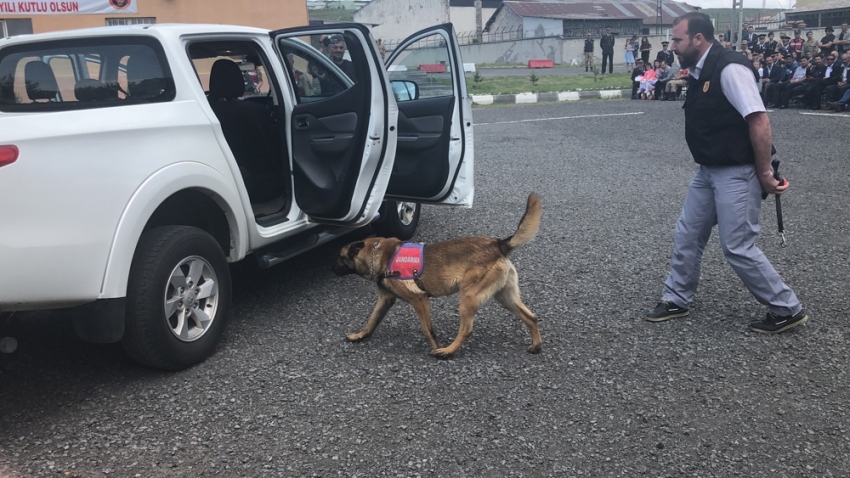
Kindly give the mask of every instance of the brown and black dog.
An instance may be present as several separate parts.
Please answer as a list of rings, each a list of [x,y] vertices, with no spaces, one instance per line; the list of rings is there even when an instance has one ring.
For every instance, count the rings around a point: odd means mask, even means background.
[[[532,341],[528,353],[539,353],[542,344],[537,318],[521,301],[516,268],[507,257],[512,250],[531,241],[538,231],[541,218],[541,204],[537,195],[533,193],[528,196],[526,210],[514,235],[505,239],[477,237],[461,238],[425,245],[423,273],[415,280],[402,280],[386,276],[387,266],[404,242],[395,238],[370,238],[349,244],[342,248],[333,270],[338,275],[357,274],[378,284],[378,301],[365,327],[358,333],[346,335],[349,341],[355,342],[369,338],[398,298],[410,303],[418,315],[422,331],[432,347],[431,355],[445,358],[456,352],[472,332],[474,316],[479,307],[493,296],[501,305],[521,319],[529,329]],[[429,297],[446,296],[460,292],[460,325],[458,335],[449,346],[441,348],[435,337],[430,318]]]

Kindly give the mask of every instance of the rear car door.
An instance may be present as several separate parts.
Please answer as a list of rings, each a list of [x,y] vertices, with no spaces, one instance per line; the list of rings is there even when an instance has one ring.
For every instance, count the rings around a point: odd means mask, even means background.
[[[460,50],[452,23],[447,23],[422,30],[408,37],[393,50],[386,63],[389,77],[399,109],[397,148],[392,175],[386,198],[424,203],[471,206],[474,192],[473,175],[474,149],[471,104],[467,91]]]
[[[390,97],[392,93],[379,56],[367,28],[358,24],[337,24],[330,26],[286,29],[270,32],[293,88],[294,101],[289,128],[292,152],[292,170],[295,201],[302,211],[316,222],[356,227],[369,223],[376,215],[387,187],[395,153],[397,112]]]

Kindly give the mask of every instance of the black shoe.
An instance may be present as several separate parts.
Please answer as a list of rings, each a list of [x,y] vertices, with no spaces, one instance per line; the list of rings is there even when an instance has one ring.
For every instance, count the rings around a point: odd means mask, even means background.
[[[646,314],[646,320],[652,322],[659,322],[668,320],[674,318],[689,316],[689,309],[683,308],[669,301],[662,300],[658,304],[655,309]]]
[[[779,109],[787,109],[789,106],[784,104],[779,106]]]
[[[767,313],[764,320],[750,323],[750,329],[756,332],[768,334],[776,334],[792,328],[804,323],[808,320],[808,315],[803,310],[792,316],[778,316],[770,312]]]

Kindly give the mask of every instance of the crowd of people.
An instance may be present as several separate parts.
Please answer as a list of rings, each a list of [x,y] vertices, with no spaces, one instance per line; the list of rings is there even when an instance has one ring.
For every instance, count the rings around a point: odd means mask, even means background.
[[[775,32],[755,34],[752,26],[744,25],[740,51],[734,43],[738,37],[727,27],[726,33],[720,33],[715,40],[728,49],[738,51],[751,61],[759,76],[759,91],[765,106],[783,109],[794,105],[815,110],[822,109],[824,102],[832,111],[850,111],[850,83],[848,77],[850,62],[850,29],[845,21],[837,37],[832,27],[825,28],[826,35],[819,40],[815,39],[812,31],[807,31],[805,41],[801,37],[802,33],[799,29],[793,32],[794,38],[781,32],[779,41],[775,40]],[[653,62],[649,63],[649,56],[652,46],[645,37],[638,41],[636,36],[626,41],[624,58],[627,71],[631,72],[632,86],[632,99],[676,100],[687,85],[688,71],[675,66],[673,53],[668,50],[669,43],[665,41]]]

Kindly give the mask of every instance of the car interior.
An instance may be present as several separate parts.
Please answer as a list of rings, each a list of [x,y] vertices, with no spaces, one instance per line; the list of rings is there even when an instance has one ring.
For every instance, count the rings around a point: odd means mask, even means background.
[[[285,118],[280,117],[274,82],[266,66],[267,62],[257,45],[250,41],[203,41],[190,44],[188,50],[198,78],[204,88],[211,108],[220,122],[224,136],[238,165],[246,187],[257,222],[263,226],[284,221],[291,205],[291,193],[289,163],[286,144]]]

